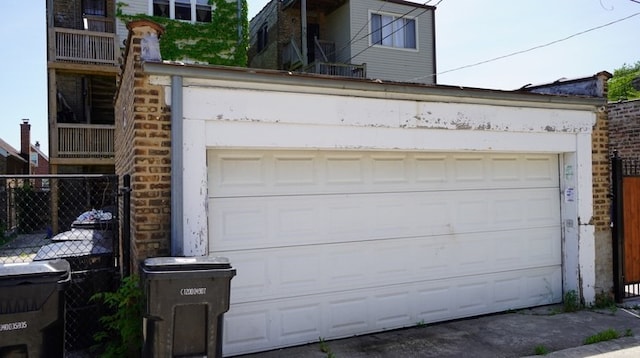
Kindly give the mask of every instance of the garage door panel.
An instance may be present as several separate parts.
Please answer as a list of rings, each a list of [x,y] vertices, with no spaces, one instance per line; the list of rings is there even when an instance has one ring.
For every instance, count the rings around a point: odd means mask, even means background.
[[[266,299],[280,299],[290,296],[339,292],[343,290],[372,288],[405,283],[454,278],[458,276],[470,276],[502,271],[527,269],[560,265],[561,258],[558,251],[559,240],[557,230],[546,228],[532,231],[509,231],[486,234],[447,235],[438,237],[421,237],[399,240],[382,240],[370,242],[364,247],[358,242],[327,245],[303,246],[265,250],[217,252],[213,254],[227,256],[242,275],[238,275],[232,282],[231,302],[235,303]],[[535,248],[544,244],[543,251]],[[539,242],[531,246],[528,242]]]
[[[322,244],[336,242],[398,238],[426,235],[462,234],[474,232],[555,226],[559,228],[558,192],[554,189],[521,189],[516,198],[509,190],[491,190],[450,193],[446,192],[302,196],[212,199],[209,204],[213,214],[209,216],[209,226],[217,238],[213,249],[217,251],[234,250],[246,248],[263,248],[298,245]]]
[[[231,283],[231,308],[225,316],[225,354],[238,354],[316,341],[318,337],[335,338],[438,321],[558,302],[562,300],[562,274],[559,172],[557,155],[538,154],[436,153],[366,151],[212,150],[208,152],[210,254],[228,257],[239,272]]]
[[[260,350],[268,339],[271,348],[276,348],[294,344],[317,342],[318,337],[331,337],[338,338],[350,336],[356,331],[362,334],[388,329],[413,326],[418,322],[428,323],[495,312],[558,302],[558,298],[551,295],[543,295],[528,286],[545,285],[549,282],[559,284],[560,268],[551,267],[525,271],[516,271],[480,276],[473,276],[364,290],[352,290],[337,296],[333,294],[310,295],[292,299],[280,299],[264,302],[252,302],[241,304],[233,304],[224,317],[225,325],[223,348],[226,354],[239,354]],[[249,331],[227,329],[241,325],[252,325]],[[496,299],[492,301],[487,298],[494,295]],[[310,323],[319,316],[315,322]]]
[[[427,154],[423,153],[345,152],[229,151],[222,150],[209,152],[210,161],[208,167],[210,197],[222,197],[309,194],[383,192],[438,190],[460,190],[541,187],[557,187],[559,181],[557,157],[519,154]]]

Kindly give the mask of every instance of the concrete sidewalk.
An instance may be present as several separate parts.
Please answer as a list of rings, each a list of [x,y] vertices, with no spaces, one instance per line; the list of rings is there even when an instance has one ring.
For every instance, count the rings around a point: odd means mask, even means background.
[[[372,334],[344,339],[313,343],[306,345],[248,355],[238,356],[244,358],[357,358],[468,357],[512,357],[535,356],[538,350],[549,352],[548,357],[640,357],[640,317],[634,308],[626,308],[595,310],[587,309],[572,313],[562,313],[562,305],[553,305],[505,313],[427,325]],[[612,328],[623,338],[589,345],[584,344],[586,338]]]

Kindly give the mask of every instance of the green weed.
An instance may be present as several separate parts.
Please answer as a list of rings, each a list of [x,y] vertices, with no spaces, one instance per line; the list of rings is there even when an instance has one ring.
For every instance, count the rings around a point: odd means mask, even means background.
[[[537,345],[534,350],[536,356],[537,355],[546,355],[550,352],[549,351],[544,345]]]
[[[607,309],[613,312],[617,311],[617,307],[615,301],[613,297],[610,293],[604,292],[596,293],[594,305],[592,306],[593,308],[602,309]]]
[[[615,330],[613,329],[608,329],[593,335],[586,338],[584,344],[586,345],[616,339],[620,337],[619,333]]]
[[[336,358],[335,354],[331,351],[331,349],[325,340],[321,337],[319,337],[319,341],[320,351],[327,354],[327,358]]]

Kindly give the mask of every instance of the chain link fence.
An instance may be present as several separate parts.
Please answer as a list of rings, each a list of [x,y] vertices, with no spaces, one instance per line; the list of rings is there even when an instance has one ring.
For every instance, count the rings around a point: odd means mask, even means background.
[[[93,335],[102,329],[98,319],[107,312],[105,307],[90,299],[95,293],[115,290],[119,285],[118,248],[118,176],[109,175],[7,176],[0,177],[0,263],[18,263],[63,258],[71,264],[71,283],[65,288],[64,323],[64,348],[66,357],[80,357],[95,356],[91,349],[94,344]]]

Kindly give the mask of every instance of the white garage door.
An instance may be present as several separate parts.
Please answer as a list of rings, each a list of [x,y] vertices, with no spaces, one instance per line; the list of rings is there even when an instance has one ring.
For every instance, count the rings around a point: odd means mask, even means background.
[[[224,354],[245,353],[340,337],[524,307],[560,302],[562,297],[560,203],[557,155],[392,152],[211,150],[208,154],[209,186],[209,222],[211,254],[228,257],[239,274],[232,280],[231,307],[225,317]]]

